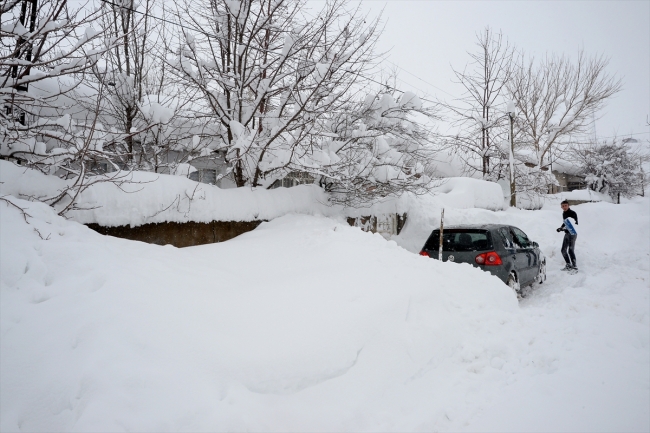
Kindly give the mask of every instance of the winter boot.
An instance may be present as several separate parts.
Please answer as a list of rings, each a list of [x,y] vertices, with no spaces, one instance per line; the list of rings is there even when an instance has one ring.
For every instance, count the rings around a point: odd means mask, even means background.
[[[561,269],[561,271],[569,271],[573,269],[573,266],[571,264],[567,263],[564,268]]]

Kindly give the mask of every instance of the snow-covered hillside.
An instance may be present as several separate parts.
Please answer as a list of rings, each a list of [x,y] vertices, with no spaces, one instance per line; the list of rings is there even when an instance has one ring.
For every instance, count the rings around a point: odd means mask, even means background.
[[[560,210],[490,212],[482,209],[447,209],[448,222],[504,222],[519,226],[540,244],[549,261],[549,280],[521,302],[497,279],[466,264],[442,263],[413,254],[439,218],[435,213],[410,219],[403,233],[393,241],[349,227],[343,221],[319,216],[286,215],[225,243],[178,249],[101,236],[77,223],[58,218],[46,205],[11,199],[28,211],[27,223],[18,210],[1,201],[0,374],[0,431],[411,431],[647,431],[650,427],[650,327],[649,306],[650,236],[648,199],[640,199],[620,205],[597,203],[575,206],[581,221],[576,249],[581,273],[573,276],[560,273]]]

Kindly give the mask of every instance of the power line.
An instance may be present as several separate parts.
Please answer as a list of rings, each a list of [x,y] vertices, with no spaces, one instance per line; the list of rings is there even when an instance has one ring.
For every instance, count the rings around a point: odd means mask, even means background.
[[[406,70],[400,66],[389,60],[385,60],[404,72],[412,76],[426,84],[449,95],[453,97],[455,97],[455,96],[441,88],[437,86],[436,86],[429,82],[410,72]]]
[[[182,23],[170,21],[152,14],[149,11],[143,12],[130,8],[121,5],[109,0],[101,0],[102,2],[136,13],[149,17],[153,19],[173,25],[183,29],[196,32],[205,36],[211,37],[231,43],[238,44],[238,42],[218,35],[207,32],[201,29],[184,25]],[[426,84],[452,97],[456,96],[437,86],[423,79],[391,61],[387,59],[385,60],[397,68],[421,81]],[[379,81],[356,72],[357,76],[386,88],[392,89],[402,94],[406,93],[406,91]],[[272,50],[254,46],[249,46],[248,48],[268,53],[276,53]],[[445,105],[420,96],[419,99],[434,105]],[[626,134],[620,136],[627,136],[648,134],[648,132],[640,132],[636,133]],[[401,79],[399,80],[410,86],[425,93],[423,90]],[[616,135],[612,136],[600,136],[599,139],[610,138],[615,138],[619,136]],[[450,104],[449,107],[459,110],[465,110],[465,108],[453,107]],[[282,30],[275,30],[279,32],[288,33],[288,31]]]
[[[636,135],[643,135],[650,134],[650,131],[646,132],[638,132],[627,134],[623,134],[608,136],[596,136],[596,137],[601,139],[606,138],[621,138]]]
[[[187,26],[177,22],[173,22],[154,15],[148,12],[142,12],[135,9],[125,7],[109,0],[101,0],[102,2],[136,13],[143,15],[156,20],[174,25],[186,30],[191,30],[209,37],[211,37],[232,43],[237,43],[237,42],[221,36],[207,32],[201,29]],[[397,87],[386,84],[369,77],[363,75],[357,72],[356,75],[369,81],[380,85],[383,87],[391,88],[400,93],[406,93],[406,91],[397,88]],[[248,48],[264,52],[274,53],[274,51],[268,49],[252,46]],[[439,105],[439,103],[425,98],[420,98],[421,100],[435,105]],[[278,30],[282,33],[287,31]]]

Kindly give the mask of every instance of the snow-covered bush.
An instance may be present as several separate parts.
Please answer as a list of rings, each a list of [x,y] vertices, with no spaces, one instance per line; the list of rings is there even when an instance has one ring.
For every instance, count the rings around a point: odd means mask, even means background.
[[[322,133],[312,139],[312,149],[291,161],[290,166],[320,177],[320,184],[332,194],[333,201],[350,205],[365,205],[382,197],[396,196],[406,191],[416,193],[424,192],[433,186],[431,168],[432,151],[429,142],[430,132],[413,119],[415,113],[429,115],[416,95],[407,92],[398,97],[386,91],[368,95],[363,102],[350,104],[348,109],[323,118],[318,127]]]
[[[642,171],[642,163],[648,159],[631,148],[625,143],[614,140],[610,143],[604,143],[585,147],[576,152],[576,159],[590,189],[606,194],[613,198],[617,198],[621,195],[628,198],[642,193],[645,181]]]
[[[90,110],[80,110],[72,98],[74,92],[83,91],[82,79],[99,61],[103,54],[119,42],[102,38],[98,20],[103,13],[101,9],[90,10],[86,4],[75,8],[64,0],[46,0],[37,2],[4,1],[0,8],[1,22],[0,68],[3,72],[0,81],[0,156],[74,181],[52,196],[37,198],[52,205],[62,205],[58,208],[62,214],[70,209],[79,193],[95,181],[119,181],[120,176],[91,176],[104,172],[111,161],[110,152],[106,152],[105,147],[110,138],[105,127],[98,121],[97,108],[103,94],[103,88],[90,99]]]

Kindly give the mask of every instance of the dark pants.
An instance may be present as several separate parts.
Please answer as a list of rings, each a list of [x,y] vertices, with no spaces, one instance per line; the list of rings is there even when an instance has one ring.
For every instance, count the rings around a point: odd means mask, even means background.
[[[577,235],[572,235],[569,233],[565,233],[561,250],[563,256],[567,264],[572,265],[576,268],[576,259],[574,250],[577,237]]]

